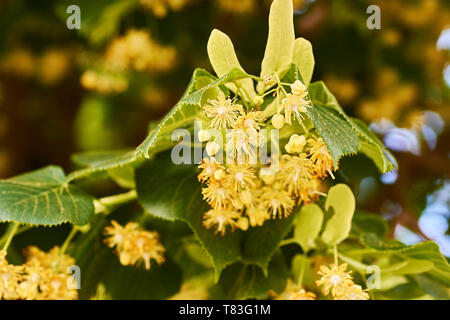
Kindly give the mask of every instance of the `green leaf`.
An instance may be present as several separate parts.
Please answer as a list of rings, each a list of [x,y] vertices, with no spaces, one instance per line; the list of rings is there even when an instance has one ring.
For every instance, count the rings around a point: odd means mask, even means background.
[[[360,152],[364,154],[371,159],[372,159],[382,174],[394,169],[398,167],[397,163],[394,157],[386,148],[373,132],[369,129],[365,123],[360,120],[356,118],[351,118],[352,123],[358,130],[358,135],[359,133],[361,147]]]
[[[248,74],[240,68],[234,67],[227,73],[218,79],[190,94],[185,96],[180,101],[185,104],[194,105],[200,107],[205,101],[204,96],[210,89],[219,87],[219,86],[234,82],[234,81],[246,78],[259,79],[255,77]]]
[[[335,168],[338,168],[339,160],[342,156],[355,154],[359,151],[360,146],[357,134],[352,129],[350,125],[337,111],[319,104],[315,104],[307,111],[315,127],[327,146],[332,156]]]
[[[178,292],[181,284],[181,269],[168,258],[161,266],[153,261],[150,270],[146,270],[140,266],[124,266],[120,264],[119,259],[110,248],[104,248],[96,253],[83,269],[86,275],[85,279],[83,279],[82,288],[80,293],[85,299],[87,294],[92,294],[100,283],[105,289],[106,295],[112,299],[138,299],[142,300],[165,299]]]
[[[245,237],[241,246],[242,250],[242,260],[247,263],[253,263],[262,268],[264,275],[267,275],[268,267],[271,258],[273,254],[279,246],[279,244],[287,235],[292,228],[292,225],[295,218],[295,214],[291,214],[288,218],[265,221],[263,226],[251,228],[245,232]]]
[[[313,51],[311,43],[307,40],[303,38],[297,38],[294,43],[293,58],[292,62],[297,66],[302,76],[303,82],[307,87],[311,80],[313,73],[315,62]]]
[[[388,272],[395,275],[399,275],[418,274],[424,273],[432,269],[433,263],[429,261],[425,260],[421,260],[408,258],[408,259],[401,262],[393,266],[391,266],[385,269],[381,269],[381,272]]]
[[[251,228],[246,232],[237,230],[232,233],[230,229],[225,235],[215,234],[213,230],[206,229],[203,224],[203,214],[211,208],[202,198],[201,191],[202,185],[197,179],[198,172],[194,165],[174,165],[171,160],[170,152],[166,152],[157,155],[136,171],[136,184],[139,201],[148,213],[154,216],[168,220],[181,220],[187,222],[205,250],[214,265],[216,280],[218,280],[221,272],[225,267],[238,261],[255,264],[261,267],[267,275],[267,266],[280,241],[284,238],[291,228],[293,217],[274,221],[268,221],[261,227]]]
[[[214,299],[266,299],[270,290],[280,293],[285,288],[288,271],[283,258],[280,252],[276,252],[270,262],[267,277],[262,273],[261,269],[254,265],[238,263],[232,265],[226,268],[223,272],[219,282],[214,289],[215,293]]]
[[[68,222],[78,225],[83,225],[89,222],[94,214],[93,199],[76,186],[70,185],[61,167],[49,166],[44,168],[9,179],[0,181],[0,221],[13,221],[27,224],[42,225],[55,225]]]
[[[74,154],[72,157],[73,162],[85,168],[72,172],[67,177],[68,181],[71,181],[85,177],[100,171],[105,171],[116,172],[115,169],[118,169],[133,165],[139,160],[136,156],[134,150],[127,150],[123,151],[94,151]]]
[[[331,206],[334,210],[334,215],[327,221],[325,229],[322,235],[322,240],[326,243],[332,245],[337,245],[348,237],[351,229],[351,223],[355,208],[355,198],[350,188],[344,184],[339,184],[329,189],[325,205],[325,209],[328,210]]]
[[[309,95],[311,100],[314,105],[321,105],[336,110],[345,120],[357,134],[360,146],[359,151],[365,154],[374,161],[377,166],[382,173],[389,171],[397,167],[397,165],[394,158],[379,140],[376,136],[361,120],[348,117],[339,104],[337,100],[322,81],[311,83],[308,89]]]
[[[137,157],[143,156],[149,158],[154,153],[160,151],[169,149],[175,143],[171,141],[171,134],[173,130],[179,128],[192,124],[198,116],[200,109],[199,105],[194,105],[183,100],[195,91],[198,79],[204,79],[200,82],[204,83],[205,77],[215,80],[215,77],[204,70],[200,69],[196,69],[193,74],[187,88],[184,93],[181,99],[172,109],[150,132],[146,139],[137,147],[136,152]]]
[[[388,226],[386,221],[379,215],[372,214],[364,212],[360,210],[356,210],[352,222],[352,226],[351,233],[354,237],[359,239],[360,236],[365,233],[374,233],[381,238],[385,236],[388,230]]]
[[[137,147],[136,152],[137,157],[142,156],[148,158],[154,153],[169,149],[175,143],[171,141],[172,130],[188,126],[193,126],[194,120],[202,120],[201,105],[204,100],[205,96],[209,97],[208,93],[220,86],[233,81],[245,78],[252,77],[239,68],[233,68],[229,73],[218,79],[202,69],[196,69],[186,90],[181,99],[175,106],[160,122],[150,133],[141,145]],[[209,77],[212,81],[206,86],[205,77]],[[198,88],[199,83],[205,86]]]
[[[300,213],[296,217],[294,223],[294,234],[293,238],[302,248],[306,252],[315,247],[315,240],[320,232],[324,216],[322,211],[320,207],[315,204],[306,205],[301,207]]]
[[[281,72],[285,70],[292,61],[295,37],[293,21],[293,4],[291,0],[274,0],[271,6],[269,18],[269,30],[267,43],[264,56],[261,67],[261,79],[276,72],[281,77]]]
[[[377,300],[387,299],[392,300],[407,300],[412,299],[419,298],[425,295],[427,293],[416,283],[408,282],[410,283],[401,284],[389,290],[375,293]]]
[[[442,255],[440,252],[439,247],[435,242],[429,241],[423,242],[410,246],[405,245],[397,241],[383,241],[374,234],[364,234],[361,238],[362,243],[368,247],[374,249],[373,253],[388,254],[395,254],[408,259],[425,260],[433,263],[433,268],[428,272],[431,276],[449,286],[450,286],[450,267],[448,261]]]
[[[243,69],[240,64],[236,55],[231,39],[224,33],[216,29],[214,29],[211,34],[208,42],[207,49],[210,62],[218,77],[222,77],[235,68]],[[253,99],[256,95],[252,79],[248,78],[246,79],[237,80],[238,85],[242,87],[249,96],[247,98],[248,101],[253,101]],[[228,87],[234,92],[238,91],[235,84],[229,84]]]

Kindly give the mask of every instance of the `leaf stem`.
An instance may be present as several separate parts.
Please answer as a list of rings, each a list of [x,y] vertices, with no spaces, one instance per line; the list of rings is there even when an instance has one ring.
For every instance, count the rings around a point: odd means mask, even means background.
[[[10,225],[10,229],[11,230],[7,231],[7,236],[6,241],[2,249],[2,250],[7,251],[10,244],[20,224],[21,223],[15,222]]]
[[[293,238],[288,238],[290,239],[285,239],[280,242],[279,245],[280,247],[286,245],[294,243],[296,243],[296,240]]]
[[[102,213],[109,214],[113,208],[122,204],[135,200],[137,197],[137,193],[135,189],[129,191],[124,193],[106,197],[101,198],[97,200],[95,200],[95,213],[97,214]]]
[[[64,255],[66,251],[68,246],[73,238],[79,230],[80,229],[76,226],[73,226],[71,231],[65,240],[61,247],[60,253],[60,257]]]
[[[336,268],[338,265],[338,251],[336,243],[333,247],[334,255],[334,261]]]

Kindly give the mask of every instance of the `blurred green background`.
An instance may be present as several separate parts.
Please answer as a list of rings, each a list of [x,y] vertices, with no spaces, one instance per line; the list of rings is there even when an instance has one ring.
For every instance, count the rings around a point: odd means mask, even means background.
[[[150,123],[168,112],[181,96],[194,68],[200,67],[212,72],[207,56],[206,45],[211,29],[217,28],[227,33],[233,41],[241,63],[248,72],[258,74],[265,47],[270,0],[74,0],[66,1],[0,0],[0,177],[5,178],[50,164],[57,164],[69,171],[75,168],[71,158],[75,152],[135,148],[145,137]],[[450,119],[450,2],[442,0],[369,1],[359,0],[294,0],[296,34],[312,41],[316,62],[313,80],[323,79],[349,115],[364,119],[383,140],[399,161],[400,170],[380,176],[373,164],[362,156],[343,160],[341,165],[344,178],[356,190],[359,208],[383,215],[390,224],[391,234],[409,245],[427,238],[435,240],[445,255],[450,256],[450,238],[448,226],[450,215],[450,137],[448,127]],[[69,30],[66,26],[67,6],[77,4],[81,10],[81,30]],[[366,9],[373,3],[381,8],[381,30],[368,30]]]

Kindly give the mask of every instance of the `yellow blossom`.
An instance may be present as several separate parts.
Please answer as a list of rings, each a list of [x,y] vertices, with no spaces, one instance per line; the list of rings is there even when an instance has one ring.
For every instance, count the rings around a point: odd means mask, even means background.
[[[105,242],[109,247],[114,248],[119,257],[121,264],[126,265],[134,265],[141,261],[143,261],[145,265],[145,269],[150,270],[150,260],[154,259],[158,264],[162,264],[165,260],[163,256],[165,249],[159,241],[158,232],[142,230],[137,223],[130,222],[124,227],[112,219],[111,226],[105,227],[105,233],[106,237]]]
[[[215,175],[216,170],[223,169],[223,167],[218,163],[214,157],[209,158],[203,158],[202,163],[199,167],[199,168],[203,170],[201,172],[198,176],[198,180],[204,182],[205,182]]]
[[[212,119],[210,123],[210,127],[219,129],[220,128],[225,128],[233,126],[235,122],[239,115],[243,113],[242,106],[238,104],[234,104],[232,100],[226,98],[224,93],[221,90],[217,98],[208,100],[208,104],[202,107],[207,116]]]
[[[6,251],[0,251],[0,300],[5,299],[9,300],[18,298],[18,294],[17,289],[21,280],[22,276],[22,267],[13,265],[7,263],[6,256]]]
[[[334,297],[340,296],[346,293],[348,289],[353,283],[351,275],[350,276],[351,271],[346,272],[347,264],[343,264],[338,266],[331,264],[329,269],[325,266],[321,266],[318,273],[321,277],[320,280],[315,281],[317,286],[323,286],[322,291],[324,295],[328,295],[331,292]]]
[[[275,129],[280,129],[284,126],[285,122],[285,120],[284,115],[278,113],[272,116],[271,122]]]
[[[211,141],[206,144],[206,148],[205,148],[208,155],[212,157],[212,156],[216,155],[220,148],[220,147],[216,142],[212,141]]]
[[[25,250],[25,255],[27,260],[23,267],[23,281],[19,284],[18,291],[21,299],[54,300],[70,300],[78,298],[78,293],[75,284],[75,280],[67,272],[69,267],[75,264],[75,260],[71,257],[62,253],[60,248],[56,246],[47,253],[32,245]]]
[[[225,235],[226,229],[229,226],[233,231],[238,225],[238,221],[241,216],[238,212],[232,210],[226,209],[212,209],[204,214],[204,219],[203,223],[206,228],[209,229],[214,227],[216,229],[215,233],[219,232],[222,236]]]
[[[292,94],[301,98],[305,98],[307,95],[307,88],[300,80],[296,80],[293,84],[290,85]]]
[[[232,199],[232,194],[230,190],[222,183],[217,181],[213,181],[206,187],[202,189],[203,199],[207,201],[213,208],[218,209],[223,209],[231,203]]]
[[[288,153],[298,153],[302,152],[304,147],[306,143],[306,138],[302,135],[300,136],[296,134],[293,134],[290,138],[289,142],[286,144],[285,148]]]
[[[316,295],[312,292],[306,291],[305,289],[301,288],[300,288],[291,281],[291,279],[288,279],[286,287],[283,291],[276,299],[277,300],[316,300]]]
[[[227,168],[227,174],[225,178],[224,182],[229,188],[235,192],[237,192],[248,189],[254,186],[256,177],[255,173],[255,169],[251,166],[246,164],[242,165],[238,164],[230,164]]]
[[[281,163],[281,171],[279,174],[280,181],[282,181],[283,185],[287,187],[289,194],[293,194],[297,196],[300,194],[302,188],[307,181],[311,180],[313,176],[313,165],[311,161],[304,152],[297,156],[283,155]]]
[[[200,130],[198,133],[198,138],[200,142],[204,142],[209,141],[210,137],[210,135],[208,131],[206,130]]]
[[[309,102],[300,96],[294,95],[289,93],[282,101],[281,109],[284,110],[285,117],[286,123],[291,125],[293,117],[296,117],[298,121],[302,121],[303,117],[302,113],[307,113],[308,111]]]
[[[238,118],[234,124],[233,128],[241,128],[245,131],[250,134],[252,133],[257,134],[261,127],[264,126],[264,121],[266,120],[260,111],[253,111],[242,115]]]
[[[174,48],[162,46],[155,42],[147,31],[131,29],[125,35],[114,40],[107,49],[105,56],[105,65],[115,70],[121,71],[125,71],[129,69],[133,69],[137,71],[166,71],[172,69],[176,61],[176,52]]]
[[[311,160],[314,164],[314,169],[319,177],[325,177],[328,173],[334,178],[332,171],[334,170],[334,163],[330,153],[327,147],[322,138],[310,138],[307,142],[310,146],[310,152]]]
[[[348,286],[342,295],[339,295],[333,298],[336,300],[369,300],[369,294],[363,290],[361,286],[359,285],[353,284]]]
[[[261,202],[262,206],[266,209],[266,211],[270,212],[273,218],[279,217],[280,218],[289,216],[295,203],[287,191],[282,188],[278,183],[271,186],[264,186],[261,191]]]

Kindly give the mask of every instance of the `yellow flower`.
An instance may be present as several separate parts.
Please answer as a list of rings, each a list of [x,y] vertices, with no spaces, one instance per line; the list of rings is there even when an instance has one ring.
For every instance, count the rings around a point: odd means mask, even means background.
[[[264,126],[264,121],[266,120],[263,115],[261,111],[253,111],[242,115],[238,118],[234,124],[233,128],[241,128],[249,134],[253,133],[257,134],[261,127]]]
[[[314,179],[308,180],[301,186],[298,196],[298,202],[299,206],[302,203],[307,204],[315,202],[322,193],[319,190],[320,185],[320,181],[316,178],[312,178]]]
[[[286,145],[285,148],[288,153],[301,153],[306,143],[306,138],[302,135],[300,136],[296,134],[292,134],[289,141]]]
[[[270,219],[270,213],[264,208],[260,206],[252,206],[247,208],[246,213],[249,219],[249,222],[252,227],[258,226],[262,226],[265,221],[269,219]]]
[[[334,180],[334,176],[332,172],[334,169],[334,165],[333,160],[329,151],[327,147],[322,138],[310,138],[307,142],[310,146],[310,154],[311,160],[314,164],[314,168],[316,172],[319,177],[326,177],[328,172]]]
[[[200,142],[205,142],[209,141],[210,137],[210,135],[208,131],[209,130],[200,130],[198,133],[198,138]]]
[[[188,0],[139,0],[140,4],[147,9],[153,12],[153,14],[159,18],[164,18],[167,14],[169,9],[176,11],[180,9],[190,1]]]
[[[174,48],[170,47],[164,47],[155,42],[147,31],[143,30],[135,30],[133,29],[128,31],[126,35],[115,39],[109,46],[106,51],[104,62],[107,67],[120,71],[125,71],[131,68],[138,71],[166,71],[171,69],[175,65],[176,59],[176,52]]]
[[[264,143],[263,136],[258,132],[256,133],[252,131],[241,129],[243,128],[236,128],[227,133],[227,141],[226,146],[227,158],[234,160],[236,159],[238,163],[243,163],[243,162],[253,158],[256,156],[258,148],[262,147]]]
[[[137,223],[130,222],[124,227],[113,220],[111,222],[111,226],[107,226],[104,231],[106,236],[105,242],[109,247],[114,248],[122,265],[134,265],[141,261],[143,261],[145,265],[145,269],[150,270],[150,260],[154,259],[158,264],[162,264],[165,260],[163,256],[165,249],[159,241],[158,232],[142,230]]]
[[[300,195],[302,188],[308,181],[312,179],[313,175],[313,165],[311,161],[304,152],[297,156],[283,155],[281,163],[281,171],[279,174],[279,178],[283,185],[287,187],[288,193],[296,196]]]
[[[349,287],[354,284],[350,275],[351,271],[346,272],[347,264],[345,263],[339,266],[331,264],[329,269],[325,266],[321,266],[318,274],[321,275],[321,279],[316,281],[316,286],[323,286],[322,291],[324,295],[328,295],[331,292],[334,297],[340,296],[346,293]]]
[[[199,168],[203,170],[201,172],[198,176],[198,180],[204,182],[208,181],[211,177],[213,177],[216,171],[224,168],[218,163],[214,157],[209,158],[203,158],[202,163],[199,167]]]
[[[205,148],[208,155],[212,157],[212,156],[216,155],[220,148],[219,144],[213,141],[211,141],[206,144],[206,148]]]
[[[69,266],[75,265],[75,259],[66,254],[62,255],[60,247],[54,246],[48,253],[41,251],[38,247],[34,246],[30,246],[25,250],[25,254],[27,258],[27,262],[32,263],[36,263],[46,269],[54,269],[59,272],[66,273]]]
[[[238,225],[238,220],[242,217],[239,213],[235,211],[227,209],[212,209],[204,214],[204,218],[203,225],[208,229],[215,227],[215,233],[220,232],[222,236],[225,235],[226,229],[229,226],[233,231]]]
[[[264,186],[261,191],[261,204],[267,211],[271,213],[272,218],[280,217],[280,218],[289,216],[295,203],[287,191],[282,189],[278,182],[271,186]]]
[[[19,284],[18,291],[21,299],[56,300],[69,300],[78,298],[78,293],[75,286],[75,280],[67,272],[68,267],[75,264],[75,260],[71,257],[61,253],[61,249],[56,246],[47,253],[42,251],[38,247],[31,246],[26,249],[25,253],[27,260],[23,267],[23,281]]]
[[[38,295],[37,299],[54,300],[73,300],[78,298],[78,294],[76,290],[73,283],[68,286],[69,282],[74,279],[68,274],[49,271],[43,278],[40,283],[39,287],[42,293]]]
[[[300,96],[294,95],[289,93],[282,101],[281,109],[284,110],[285,118],[287,123],[291,125],[292,123],[292,118],[295,116],[299,122],[304,118],[303,117],[302,113],[307,113],[308,111],[309,102]]]
[[[218,96],[215,100],[210,99],[206,105],[202,107],[208,117],[212,119],[209,126],[212,128],[225,128],[233,126],[235,122],[239,115],[243,113],[242,106],[238,104],[234,104],[231,99],[227,99],[221,90]]]
[[[280,129],[284,126],[285,122],[285,118],[284,115],[278,113],[272,116],[271,122],[275,129]]]
[[[227,174],[225,178],[224,177],[224,182],[227,187],[235,192],[237,192],[248,189],[254,186],[256,177],[255,173],[255,169],[251,166],[246,164],[242,165],[238,164],[230,164],[226,169]]]
[[[203,199],[207,201],[213,208],[218,209],[223,209],[231,203],[232,199],[232,194],[230,190],[220,182],[216,181],[213,181],[206,187],[202,189]]]
[[[307,95],[307,88],[300,80],[296,80],[290,87],[291,87],[291,92],[292,94],[301,98],[305,98]]]
[[[238,1],[234,0],[219,0],[218,2],[221,9],[227,12],[239,14],[248,14],[254,11],[256,4],[255,0],[242,0]]]
[[[0,299],[8,299],[6,300],[18,299],[18,294],[17,289],[22,277],[22,267],[13,265],[7,263],[6,256],[6,251],[0,251]]]
[[[288,279],[286,287],[282,293],[275,299],[278,300],[316,300],[316,296],[313,292],[309,292],[302,288],[300,288],[291,281],[291,279]]]
[[[354,284],[348,286],[343,294],[338,296],[334,297],[334,300],[369,300],[369,294],[363,290],[361,286],[359,285]]]

